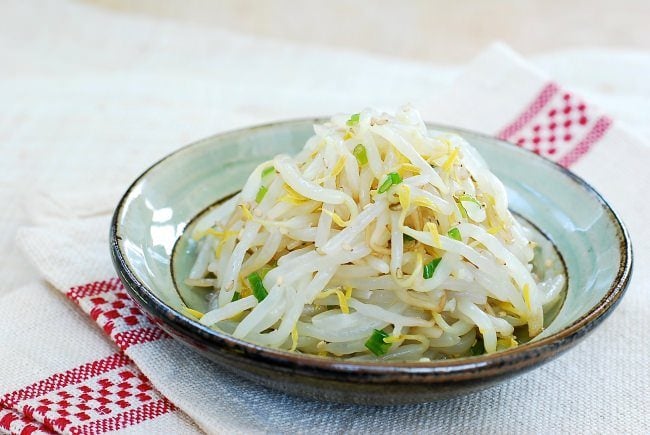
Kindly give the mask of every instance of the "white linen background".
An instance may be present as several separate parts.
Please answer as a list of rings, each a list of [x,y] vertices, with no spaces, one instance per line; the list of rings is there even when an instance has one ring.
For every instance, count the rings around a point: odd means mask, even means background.
[[[4,5],[0,18],[0,201],[0,248],[5,260],[0,264],[0,295],[39,278],[14,245],[15,230],[20,225],[39,222],[53,215],[92,215],[109,211],[125,187],[150,163],[183,144],[219,131],[278,119],[358,110],[358,104],[391,108],[408,101],[424,109],[431,106],[463,67],[376,57],[361,53],[296,45],[145,18],[122,16],[68,3],[53,2],[36,5],[13,3]],[[531,59],[559,81],[605,109],[613,117],[628,124],[648,142],[650,135],[650,82],[650,56],[641,53],[593,49],[549,53]],[[602,400],[594,415],[580,415],[575,418],[628,422],[630,413],[645,411],[621,407],[624,397],[612,398],[612,413],[628,413],[624,420],[608,414]],[[585,398],[575,396],[575,403],[565,401],[547,405],[556,410],[558,406],[573,406]],[[595,367],[590,378],[607,375]],[[525,377],[519,378],[524,389],[530,387]],[[567,372],[579,373],[579,367],[567,367]],[[471,416],[473,410],[456,410]],[[448,411],[455,409],[450,401]],[[634,427],[620,427],[632,431]]]

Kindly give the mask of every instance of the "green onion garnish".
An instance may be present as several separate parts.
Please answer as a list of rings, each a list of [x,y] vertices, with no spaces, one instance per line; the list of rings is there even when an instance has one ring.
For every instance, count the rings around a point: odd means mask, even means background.
[[[261,301],[265,299],[268,293],[263,284],[262,279],[258,273],[254,272],[248,276],[248,280],[251,286],[253,294],[257,300],[261,302]]]
[[[369,338],[365,343],[365,347],[377,356],[381,356],[387,353],[387,352],[391,346],[391,343],[387,343],[383,340],[389,337],[389,334],[381,330],[375,329],[372,334]]]
[[[481,338],[477,338],[475,343],[470,349],[470,353],[472,356],[476,356],[483,355],[485,352],[484,344],[482,339]]]
[[[262,179],[266,177],[268,175],[275,171],[275,168],[272,166],[266,168],[262,171],[261,176]]]
[[[381,185],[378,190],[379,194],[383,193],[387,191],[394,185],[400,184],[402,181],[402,177],[396,172],[392,172],[388,174],[387,173],[387,177]]]
[[[460,200],[457,200],[457,205],[459,209],[461,216],[466,219],[469,217],[465,208]]]
[[[460,230],[459,232],[458,228],[453,228],[448,231],[448,236],[453,239],[460,241],[462,240]]]
[[[436,258],[438,259],[434,259],[423,267],[423,277],[424,279],[428,279],[432,278],[436,269],[442,258]]]
[[[261,202],[268,191],[268,189],[266,186],[262,185],[261,185],[256,195],[256,197],[255,199],[258,204]]]
[[[274,267],[269,264],[267,264],[259,269],[257,272],[262,280],[263,279],[264,279],[268,272],[274,268]]]
[[[456,199],[457,204],[462,217],[467,219],[469,217],[465,208],[462,204],[463,201],[467,202],[471,202],[479,206],[481,206],[481,204],[473,196],[467,194],[459,195]]]
[[[458,201],[466,201],[475,203],[475,204],[480,206],[481,205],[477,199],[472,196],[467,194],[463,194],[458,197]]]
[[[349,126],[352,126],[358,124],[360,115],[361,114],[358,113],[351,115],[350,119],[345,123]]]
[[[231,302],[237,301],[237,300],[241,299],[241,295],[240,292],[234,292],[233,297],[232,296]]]
[[[405,242],[414,241],[415,239],[409,235],[407,234],[403,234],[403,241]]]
[[[353,151],[353,154],[356,158],[359,163],[360,166],[365,166],[368,162],[368,157],[367,159],[366,148],[361,144],[357,144]]]

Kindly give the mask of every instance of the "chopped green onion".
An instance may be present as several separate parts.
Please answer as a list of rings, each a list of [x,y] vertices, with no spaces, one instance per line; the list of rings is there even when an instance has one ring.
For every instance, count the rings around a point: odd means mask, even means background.
[[[462,217],[467,219],[469,217],[465,208],[462,204],[463,201],[467,202],[471,202],[479,206],[481,206],[481,205],[473,196],[467,194],[459,195],[456,199],[457,204]]]
[[[351,115],[350,119],[345,123],[349,126],[352,126],[358,124],[360,115],[361,114],[358,113]]]
[[[256,197],[255,199],[258,204],[261,202],[268,191],[268,189],[266,186],[262,185],[261,185],[256,195]]]
[[[391,178],[392,182],[392,184],[395,185],[399,184],[402,182],[402,178],[400,174],[396,172],[392,172],[387,175]]]
[[[381,356],[387,353],[387,352],[391,346],[391,343],[387,343],[383,340],[389,337],[389,334],[381,330],[375,329],[372,334],[369,338],[365,343],[365,347],[377,356]]]
[[[388,174],[387,173],[387,177],[381,185],[378,190],[379,194],[383,193],[387,191],[394,185],[400,184],[402,181],[402,177],[396,172],[392,172]]]
[[[366,148],[361,144],[357,144],[353,151],[353,154],[356,158],[359,163],[360,166],[365,166],[368,162],[368,160],[366,152]]]
[[[268,175],[275,171],[275,168],[272,166],[266,168],[262,171],[261,176],[262,179],[266,177]]]
[[[233,296],[231,300],[231,302],[234,302],[242,298],[240,292],[236,292],[238,291],[234,292]]]
[[[438,259],[434,259],[423,267],[423,277],[424,279],[428,279],[432,278],[436,269],[442,258],[436,258]]]
[[[258,273],[254,272],[248,276],[248,280],[251,286],[253,294],[257,300],[261,302],[261,301],[265,299],[268,293],[263,284],[262,279]]]
[[[468,219],[468,215],[466,210],[461,201],[459,200],[458,199],[457,204],[462,218]]]
[[[481,205],[477,199],[472,196],[467,194],[463,194],[458,197],[458,200],[459,202],[464,201],[472,202],[479,206]]]
[[[483,355],[485,352],[484,344],[482,339],[481,338],[477,338],[475,343],[470,349],[470,353],[472,356],[476,356]]]
[[[268,264],[264,266],[257,271],[261,279],[264,279],[268,272],[274,268],[274,267],[269,264]]]
[[[448,236],[453,239],[460,241],[462,241],[461,234],[458,228],[453,228],[448,231]]]
[[[403,241],[405,242],[414,241],[415,239],[409,235],[407,234],[403,234]]]
[[[389,179],[391,178],[387,178],[381,185],[378,190],[378,194],[379,192],[380,194],[386,192],[392,185],[392,181]]]

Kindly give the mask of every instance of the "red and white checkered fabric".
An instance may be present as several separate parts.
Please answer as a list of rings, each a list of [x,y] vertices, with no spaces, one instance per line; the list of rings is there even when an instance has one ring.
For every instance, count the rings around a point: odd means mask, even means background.
[[[180,420],[184,419],[174,405],[158,391],[125,352],[131,345],[170,338],[151,322],[125,293],[124,288],[118,278],[74,287],[67,292],[68,297],[80,305],[85,313],[97,322],[118,347],[117,351],[99,358],[52,373],[37,381],[0,395],[0,433],[26,434],[35,433],[98,434],[137,426],[166,415],[179,414]],[[85,341],[67,325],[57,328],[62,336]],[[47,303],[38,307],[39,311],[48,308]],[[108,347],[99,345],[98,350]]]
[[[119,279],[113,278],[106,281],[99,281],[75,287],[68,291],[67,296],[81,307],[104,331],[116,344],[123,351],[131,346],[161,339],[170,338],[165,332],[154,324],[147,315],[142,312],[128,295]]]
[[[542,88],[539,94],[517,118],[498,133],[499,138],[510,141],[521,147],[525,148],[559,163],[567,167],[574,163],[592,147],[596,142],[602,138],[613,122],[606,116],[600,115],[596,109],[587,105],[582,99],[571,93],[562,89],[554,83],[549,83]]]
[[[10,409],[4,408],[0,410],[0,432],[7,433],[25,435],[35,435],[52,434],[53,432],[49,430],[34,420]]]
[[[4,418],[0,420],[0,428],[15,433],[27,434],[32,428],[36,430],[75,434],[92,434],[108,432],[131,426],[174,410],[174,405],[156,391],[149,381],[123,352],[119,352],[106,358],[94,361],[51,376],[33,384],[5,395],[0,400],[5,410],[10,410]]]

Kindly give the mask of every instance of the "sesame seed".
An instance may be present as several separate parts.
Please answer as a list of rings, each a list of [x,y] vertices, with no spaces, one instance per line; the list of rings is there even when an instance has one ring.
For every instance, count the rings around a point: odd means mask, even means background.
[[[545,265],[547,268],[551,268],[553,265],[553,261],[550,259],[548,259],[545,261]]]

